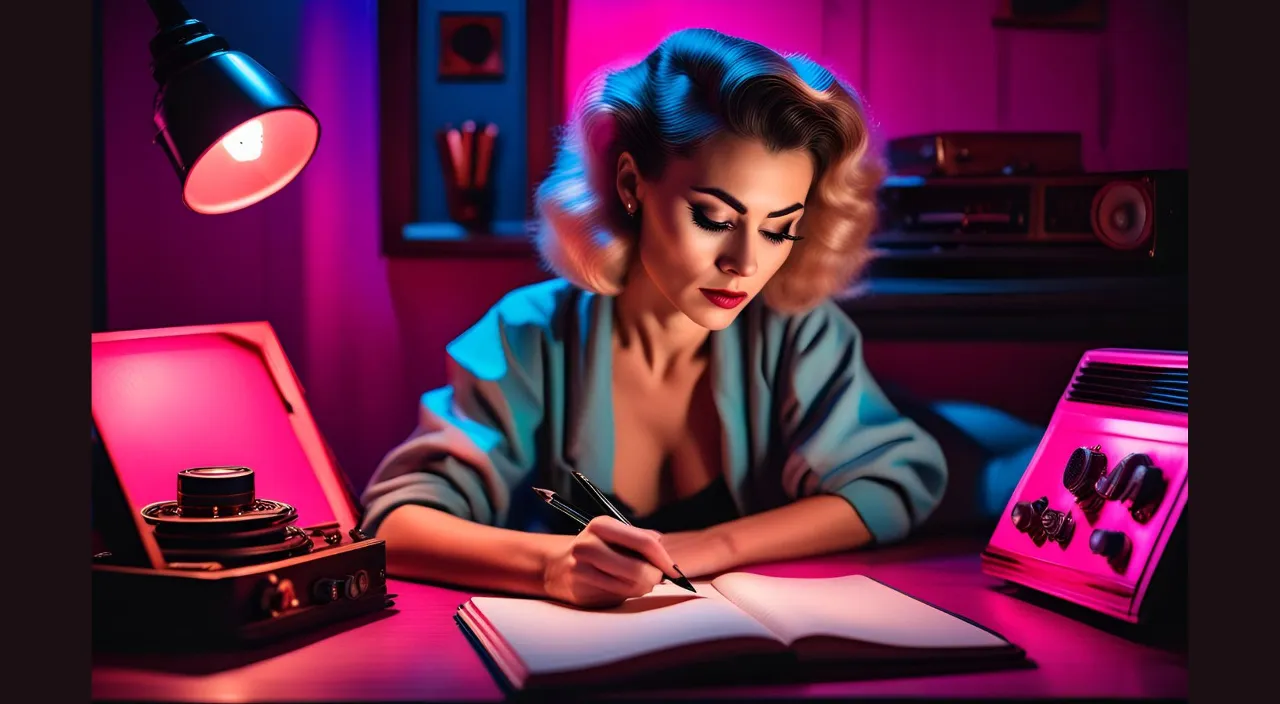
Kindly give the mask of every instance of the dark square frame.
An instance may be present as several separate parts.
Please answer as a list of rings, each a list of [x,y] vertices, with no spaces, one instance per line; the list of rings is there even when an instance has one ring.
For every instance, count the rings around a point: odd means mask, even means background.
[[[505,76],[507,61],[504,44],[506,26],[505,15],[499,13],[483,12],[439,12],[438,32],[437,41],[439,49],[438,76],[441,80],[473,80],[500,79]],[[485,64],[477,66],[470,63],[452,49],[453,33],[460,28],[472,24],[484,27],[493,39],[494,49]]]

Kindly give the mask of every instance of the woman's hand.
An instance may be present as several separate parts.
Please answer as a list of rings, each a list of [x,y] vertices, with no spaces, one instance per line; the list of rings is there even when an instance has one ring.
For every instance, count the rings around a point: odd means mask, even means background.
[[[582,607],[595,608],[616,606],[629,598],[645,595],[664,579],[664,572],[654,565],[662,565],[674,576],[673,561],[660,541],[658,533],[630,526],[605,515],[594,519],[562,549],[555,551],[547,562],[544,574],[545,590],[551,598]]]

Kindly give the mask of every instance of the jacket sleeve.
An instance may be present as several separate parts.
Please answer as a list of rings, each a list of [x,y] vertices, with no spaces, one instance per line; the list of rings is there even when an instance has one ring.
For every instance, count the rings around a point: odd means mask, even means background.
[[[792,318],[780,358],[779,421],[785,440],[786,458],[783,469],[784,492],[792,499],[823,493],[840,495],[854,507],[879,545],[901,541],[939,506],[947,481],[947,466],[940,444],[911,419],[897,411],[866,368],[861,335],[852,321],[834,303],[828,302],[807,315]]]
[[[538,436],[543,417],[543,330],[538,311],[527,302],[508,297],[447,347],[448,385],[423,394],[420,405],[418,425],[408,439],[390,450],[376,469],[361,499],[365,509],[363,531],[374,536],[383,520],[394,509],[407,503],[426,506],[477,522],[500,526],[506,521],[512,492],[537,469],[540,452]]]

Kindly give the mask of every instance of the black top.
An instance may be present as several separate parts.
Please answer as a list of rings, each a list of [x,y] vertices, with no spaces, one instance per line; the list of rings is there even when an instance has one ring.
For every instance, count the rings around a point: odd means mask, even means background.
[[[666,533],[704,529],[740,517],[724,477],[718,477],[713,482],[695,494],[660,507],[648,516],[637,517],[633,509],[614,495],[608,495],[609,499],[635,527]]]

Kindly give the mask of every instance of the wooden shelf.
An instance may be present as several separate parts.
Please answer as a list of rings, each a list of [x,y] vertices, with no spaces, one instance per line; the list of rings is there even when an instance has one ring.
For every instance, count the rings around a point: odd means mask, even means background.
[[[528,234],[528,224],[523,222],[496,222],[494,232],[469,232],[452,223],[413,223],[403,227],[403,235],[398,241],[386,243],[388,256],[395,257],[450,258],[537,258],[536,249]]]

